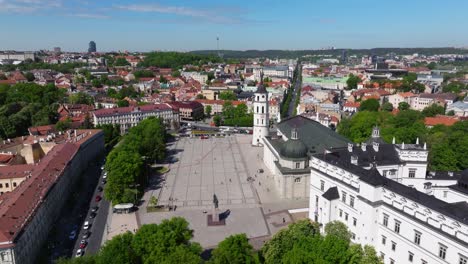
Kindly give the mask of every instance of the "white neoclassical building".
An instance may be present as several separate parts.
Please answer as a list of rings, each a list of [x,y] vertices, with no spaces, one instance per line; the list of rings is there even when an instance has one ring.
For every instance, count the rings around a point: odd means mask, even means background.
[[[322,228],[329,222],[337,220],[345,223],[352,233],[352,242],[373,245],[385,263],[393,264],[398,263],[437,263],[464,264],[468,263],[468,170],[456,173],[448,172],[426,172],[428,151],[425,144],[386,144],[380,139],[378,129],[374,129],[372,137],[369,141],[357,146],[350,144],[346,147],[328,149],[322,153],[313,155],[310,160],[310,183],[309,218],[322,224]]]
[[[350,141],[317,122],[302,116],[296,116],[284,120],[276,125],[277,132],[263,138],[264,152],[263,158],[265,165],[273,175],[276,187],[282,198],[288,198],[288,199],[309,197],[310,165],[310,158],[317,153],[321,153],[326,149],[346,146]]]

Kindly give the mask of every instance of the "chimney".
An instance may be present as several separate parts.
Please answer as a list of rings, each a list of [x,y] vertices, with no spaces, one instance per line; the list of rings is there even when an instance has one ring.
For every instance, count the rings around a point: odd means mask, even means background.
[[[362,151],[366,151],[367,145],[367,143],[363,142],[361,146]]]
[[[351,163],[355,165],[358,165],[358,156],[356,155],[352,155],[351,158]]]
[[[373,148],[375,152],[378,152],[379,150],[379,143],[377,142],[373,142]]]
[[[419,145],[419,137],[417,137],[416,141],[416,145]]]
[[[353,144],[352,143],[348,143],[348,151],[351,152],[353,151]]]
[[[393,137],[392,142],[393,146],[396,142],[396,141],[395,137]]]
[[[405,144],[406,143],[402,142],[401,149],[405,149]]]
[[[423,148],[425,151],[427,148],[426,142],[425,141]]]

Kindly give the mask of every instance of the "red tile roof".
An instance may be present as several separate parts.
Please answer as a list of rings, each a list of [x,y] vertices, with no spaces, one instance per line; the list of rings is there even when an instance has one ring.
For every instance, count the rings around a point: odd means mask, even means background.
[[[447,116],[439,115],[435,117],[426,117],[424,122],[426,126],[431,126],[440,125],[451,126],[457,122],[459,121],[458,118]]]
[[[360,106],[360,102],[346,102],[344,105],[344,107],[350,107],[359,108]]]

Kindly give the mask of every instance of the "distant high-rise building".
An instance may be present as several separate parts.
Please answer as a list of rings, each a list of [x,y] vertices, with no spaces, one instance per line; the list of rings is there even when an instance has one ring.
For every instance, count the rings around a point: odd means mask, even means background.
[[[341,63],[343,64],[347,64],[348,60],[347,55],[347,50],[343,50],[342,52],[341,59]]]
[[[90,41],[89,44],[88,52],[90,53],[95,52],[97,51],[96,47],[96,43],[94,41]]]

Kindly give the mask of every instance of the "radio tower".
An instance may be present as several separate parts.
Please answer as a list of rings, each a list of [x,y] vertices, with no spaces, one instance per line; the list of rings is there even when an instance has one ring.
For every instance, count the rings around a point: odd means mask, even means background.
[[[216,39],[217,41],[217,50],[218,56],[222,58],[223,56],[224,55],[220,52],[219,45],[219,37],[218,35]]]

